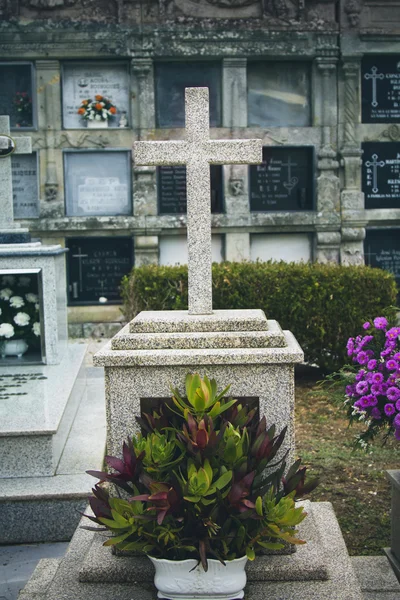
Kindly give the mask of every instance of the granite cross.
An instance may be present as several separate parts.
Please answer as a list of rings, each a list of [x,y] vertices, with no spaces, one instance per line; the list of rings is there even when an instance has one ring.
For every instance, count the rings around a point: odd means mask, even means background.
[[[262,139],[244,140],[210,140],[209,135],[209,88],[185,88],[185,109],[186,141],[155,141],[135,142],[133,145],[135,165],[143,166],[186,165],[187,197],[188,274],[189,315],[212,314],[212,265],[210,187],[210,164],[256,164],[262,162]]]
[[[11,155],[0,159],[0,230],[10,230],[19,227],[14,222],[13,201],[12,178]],[[15,154],[27,154],[32,152],[31,141],[31,137],[17,137],[13,139],[15,143]],[[0,116],[0,136],[10,136],[9,116]]]

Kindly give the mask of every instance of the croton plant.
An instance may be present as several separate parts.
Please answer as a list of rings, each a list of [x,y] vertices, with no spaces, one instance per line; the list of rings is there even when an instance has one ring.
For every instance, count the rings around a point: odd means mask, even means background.
[[[163,404],[159,410],[136,419],[142,430],[122,445],[122,458],[105,457],[111,472],[87,471],[101,480],[93,489],[90,505],[94,515],[87,517],[113,534],[104,544],[124,550],[137,551],[159,558],[178,560],[196,558],[207,571],[207,558],[216,558],[222,562],[246,555],[251,561],[261,548],[280,549],[287,543],[304,544],[297,536],[296,526],[307,516],[302,506],[296,508],[295,499],[310,491],[317,485],[317,481],[305,482],[306,469],[297,461],[288,469],[286,463],[287,452],[280,451],[287,428],[276,434],[275,425],[267,426],[265,417],[259,420],[257,407],[252,409],[227,396],[230,386],[218,393],[216,381],[193,373],[186,376],[186,398],[174,388],[171,404]],[[119,497],[111,496],[107,487],[119,492]],[[109,481],[115,486],[102,485]]]

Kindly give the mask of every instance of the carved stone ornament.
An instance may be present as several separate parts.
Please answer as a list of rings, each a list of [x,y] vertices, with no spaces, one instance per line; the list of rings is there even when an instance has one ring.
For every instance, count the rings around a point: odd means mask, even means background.
[[[73,6],[78,0],[30,0],[30,6],[35,8],[42,9],[50,9],[62,7],[66,7]]]
[[[238,196],[244,193],[244,183],[243,179],[239,178],[231,178],[229,182],[231,194],[234,196]]]
[[[45,199],[47,202],[51,202],[56,200],[58,195],[58,184],[51,183],[47,184],[46,182],[45,187]]]
[[[352,28],[358,27],[360,22],[360,17],[361,9],[360,4],[358,0],[346,0],[344,7],[344,10],[347,15],[349,26]]]

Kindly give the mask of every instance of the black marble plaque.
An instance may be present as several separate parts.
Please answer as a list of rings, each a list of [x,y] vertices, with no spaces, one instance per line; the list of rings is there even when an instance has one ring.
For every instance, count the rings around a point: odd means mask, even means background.
[[[36,153],[23,155],[24,154],[11,156],[13,195],[14,216],[16,219],[29,218],[39,218],[38,178],[37,159]]]
[[[221,84],[221,63],[210,61],[192,62],[179,63],[171,62],[159,63],[155,65],[156,111],[156,118],[157,128],[185,127],[185,87],[208,87],[210,102],[210,127],[221,127],[222,112],[221,107],[222,99]]]
[[[32,64],[28,63],[4,63],[0,65],[0,115],[10,115],[10,128],[32,128],[34,125],[34,116],[33,103],[34,103],[32,82],[33,76]]]
[[[363,153],[362,162],[362,189],[365,195],[365,208],[369,209],[380,208],[400,208],[400,143],[392,142],[366,142],[362,144]]]
[[[362,86],[362,122],[367,123],[387,123],[400,121],[400,54],[396,55],[385,55],[365,56],[362,61],[362,70],[361,74]]]
[[[93,238],[68,238],[66,244],[69,249],[68,258],[68,294],[69,304],[116,304],[121,302],[119,288],[123,276],[129,273],[133,265],[133,239],[128,237],[97,237]]]
[[[364,252],[366,265],[383,269],[388,271],[394,275],[398,286],[400,290],[400,229],[382,229],[380,230],[367,230],[364,245]]]
[[[290,211],[313,210],[314,204],[314,147],[279,147],[263,146],[263,164],[250,166],[250,209],[255,212],[268,211]]]
[[[157,182],[158,194],[159,214],[183,214],[187,212],[186,185],[186,166],[166,166],[157,168]],[[223,213],[223,177],[221,165],[210,165],[211,193],[211,211],[214,213]]]

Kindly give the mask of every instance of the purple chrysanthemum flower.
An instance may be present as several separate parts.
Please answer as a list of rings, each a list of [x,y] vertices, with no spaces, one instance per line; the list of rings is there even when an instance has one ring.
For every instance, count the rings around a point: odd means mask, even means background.
[[[393,327],[386,332],[386,337],[389,339],[397,339],[397,338],[400,334],[400,328],[398,327]]]
[[[396,412],[393,404],[392,404],[389,403],[384,406],[384,411],[387,416],[391,416],[392,415]]]
[[[373,373],[371,378],[373,382],[373,383],[378,384],[382,383],[384,378],[383,377],[382,373],[378,373],[380,372],[376,373]]]
[[[369,405],[372,406],[376,406],[378,404],[378,400],[377,397],[371,394],[369,397]]]
[[[393,423],[396,428],[400,428],[400,414],[397,414],[394,419]]]
[[[355,386],[353,385],[347,385],[346,388],[346,395],[350,397],[354,395],[355,390]]]
[[[367,372],[363,369],[359,369],[361,370],[356,374],[355,379],[357,381],[359,381],[363,379],[366,373]]]
[[[369,329],[371,325],[370,326],[370,322],[365,322],[363,325],[363,329],[365,330]]]
[[[396,405],[396,410],[400,412],[400,399],[399,400],[398,399],[396,403],[395,407]]]
[[[392,359],[389,359],[386,363],[386,368],[389,370],[397,370],[399,366],[399,364],[396,360]]]
[[[387,391],[389,386],[388,385],[386,382],[383,382],[381,385],[382,390],[382,394],[385,395]]]
[[[350,356],[351,356],[354,351],[354,340],[353,338],[349,338],[346,346],[347,350],[347,355]]]
[[[396,382],[396,375],[394,374],[392,374],[388,377],[387,382],[390,385],[394,385]]]
[[[362,405],[361,400],[356,400],[358,401],[354,402],[353,407],[357,409],[361,409],[362,407]]]
[[[374,320],[374,325],[376,328],[377,329],[386,329],[386,328],[388,324],[387,319],[384,317],[376,317]]]
[[[382,417],[380,410],[376,407],[374,407],[371,412],[371,417],[377,420],[380,420]]]
[[[395,429],[394,433],[394,437],[398,440],[400,440],[400,429]]]
[[[364,394],[368,389],[368,383],[365,381],[361,381],[357,383],[356,388],[356,392],[359,394]]]
[[[371,393],[374,395],[378,395],[382,394],[382,388],[381,384],[377,383],[373,383],[371,387]]]
[[[369,361],[367,365],[368,369],[372,371],[373,370],[376,368],[377,363],[376,359],[373,359]]]
[[[362,365],[367,363],[369,358],[366,352],[362,351],[358,353],[356,359],[359,364]]]
[[[393,357],[395,360],[400,361],[400,352],[397,352]]]
[[[361,408],[364,409],[368,408],[370,405],[370,401],[369,396],[362,396],[360,399]]]
[[[387,348],[383,350],[380,354],[381,357],[384,358],[389,355],[391,354],[392,350],[392,348]]]
[[[400,395],[400,391],[397,387],[391,386],[393,387],[389,387],[387,391],[387,396],[388,400],[393,401],[393,402],[399,399]]]

